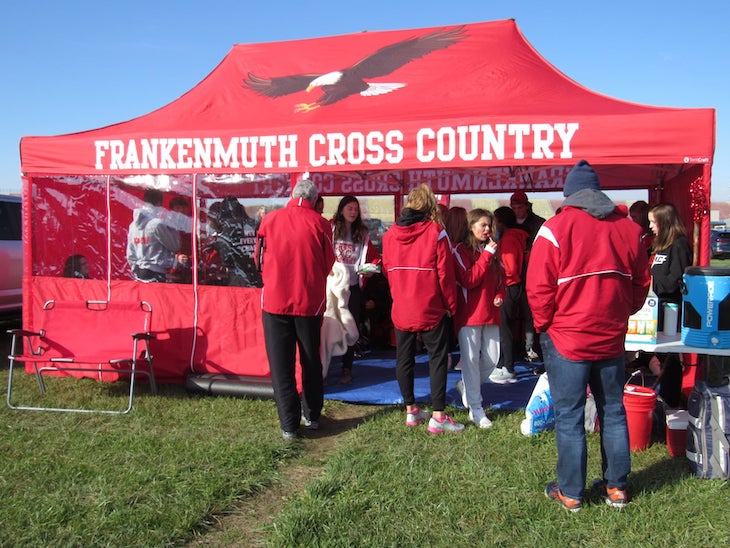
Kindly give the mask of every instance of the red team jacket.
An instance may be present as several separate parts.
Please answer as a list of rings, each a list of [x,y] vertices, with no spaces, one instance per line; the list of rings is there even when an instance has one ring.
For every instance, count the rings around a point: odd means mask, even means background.
[[[383,271],[389,282],[393,303],[391,316],[394,326],[401,331],[426,331],[435,328],[447,313],[453,316],[456,312],[457,300],[457,291],[454,264],[450,243],[445,230],[439,224],[427,219],[406,226],[392,225],[383,236],[383,250],[382,255]]]
[[[501,261],[506,275],[506,285],[509,286],[522,282],[522,275],[528,236],[527,232],[518,228],[510,228],[505,231],[499,241],[499,248]]]
[[[500,309],[493,304],[494,297],[505,298],[504,280],[504,270],[500,264],[496,262],[495,251],[488,248],[483,252],[479,253],[459,243],[454,249],[454,256],[456,263],[456,275],[459,285],[459,296],[457,310],[454,320],[454,327],[456,334],[463,326],[475,326],[491,324],[499,326],[501,322]]]
[[[325,310],[326,279],[335,261],[330,223],[314,210],[310,202],[302,198],[292,198],[285,207],[265,215],[258,230],[255,257],[262,274],[264,285],[262,292],[262,309],[268,313],[298,316],[321,316]]]
[[[564,205],[560,213],[544,223],[537,235],[533,245],[527,272],[527,293],[536,331],[548,333],[562,356],[571,360],[594,360],[618,357],[623,353],[628,316],[640,309],[644,302],[650,282],[647,254],[640,242],[641,229],[638,224],[617,212],[603,212],[604,218],[594,216],[583,209]]]

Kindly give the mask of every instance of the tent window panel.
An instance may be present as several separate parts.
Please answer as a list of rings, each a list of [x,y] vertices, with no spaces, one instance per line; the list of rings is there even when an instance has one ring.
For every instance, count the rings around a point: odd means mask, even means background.
[[[371,243],[375,246],[379,253],[382,253],[382,237],[385,232],[394,222],[395,217],[394,208],[394,200],[392,196],[364,196],[354,195],[358,200],[362,220],[368,230]],[[328,221],[335,217],[340,202],[346,195],[329,195],[323,197],[324,201],[324,208],[323,215]]]
[[[198,182],[200,220],[198,237],[199,283],[205,285],[258,288],[263,286],[261,275],[256,266],[254,258],[257,231],[262,218],[266,213],[286,205],[291,193],[289,175],[283,174],[264,175],[250,174],[202,175]]]
[[[200,258],[199,283],[205,285],[216,285],[238,287],[263,287],[263,281],[254,260],[257,229],[261,220],[269,209],[258,199],[237,198],[233,193],[222,196],[201,200],[201,228],[198,240],[200,245],[198,254]]]
[[[107,236],[106,211],[106,187],[104,177],[45,177],[33,179],[31,183],[33,204],[31,212],[32,250],[32,272],[38,276],[60,276],[77,277],[80,273],[93,279],[106,279]],[[73,268],[84,263],[88,264],[81,270]]]
[[[136,176],[113,180],[111,187],[111,221],[114,226],[112,243],[112,279],[187,284],[192,283],[192,224],[193,218],[192,185],[190,176]]]

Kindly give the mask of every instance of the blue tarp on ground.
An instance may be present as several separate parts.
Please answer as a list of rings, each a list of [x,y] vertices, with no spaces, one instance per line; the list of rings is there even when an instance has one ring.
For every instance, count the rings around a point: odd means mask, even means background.
[[[336,358],[330,366],[325,389],[325,398],[351,403],[372,404],[403,404],[395,375],[395,361],[394,352],[372,352],[363,358],[356,360],[353,369],[353,380],[351,384],[343,385],[337,383],[341,370],[340,360]],[[538,378],[535,371],[542,363],[515,363],[517,382],[506,384],[496,384],[488,381],[482,385],[482,395],[485,408],[512,410],[525,408]],[[426,354],[419,354],[416,358],[415,380],[414,385],[417,402],[430,403],[430,390],[428,372],[428,358]],[[456,381],[462,378],[460,371],[450,369],[447,380],[447,405],[462,407],[461,398],[455,387]]]

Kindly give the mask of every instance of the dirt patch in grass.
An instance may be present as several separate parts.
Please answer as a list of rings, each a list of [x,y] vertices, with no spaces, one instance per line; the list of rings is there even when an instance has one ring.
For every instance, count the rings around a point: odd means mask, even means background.
[[[268,488],[241,502],[235,509],[223,516],[215,516],[216,524],[186,545],[191,548],[205,546],[249,547],[261,546],[265,544],[267,526],[273,522],[289,498],[302,493],[308,483],[318,476],[324,469],[328,456],[333,453],[343,434],[356,427],[383,407],[369,405],[353,405],[340,402],[326,401],[324,414],[320,422],[320,429],[316,431],[302,430],[302,439],[303,449],[300,456],[281,467],[279,479]]]

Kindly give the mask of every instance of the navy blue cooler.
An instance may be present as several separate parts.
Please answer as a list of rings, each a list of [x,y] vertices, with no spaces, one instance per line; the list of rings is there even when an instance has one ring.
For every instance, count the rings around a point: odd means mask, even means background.
[[[687,267],[683,275],[684,287],[681,338],[682,343],[692,347],[709,348],[730,349],[730,268],[716,267]]]

